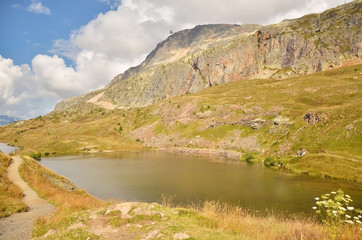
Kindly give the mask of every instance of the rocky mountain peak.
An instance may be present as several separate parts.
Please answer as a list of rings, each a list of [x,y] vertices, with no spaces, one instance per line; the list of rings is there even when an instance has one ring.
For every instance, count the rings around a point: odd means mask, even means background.
[[[310,14],[297,19],[285,20],[279,23],[267,26],[253,25],[229,25],[225,24],[205,25],[198,26],[172,34],[165,40],[159,43],[140,65],[136,66],[117,76],[103,89],[61,102],[56,106],[55,111],[76,110],[81,106],[101,106],[109,109],[145,106],[166,98],[194,92],[216,85],[245,79],[262,78],[282,78],[301,75],[362,62],[362,0],[357,0],[317,14]]]

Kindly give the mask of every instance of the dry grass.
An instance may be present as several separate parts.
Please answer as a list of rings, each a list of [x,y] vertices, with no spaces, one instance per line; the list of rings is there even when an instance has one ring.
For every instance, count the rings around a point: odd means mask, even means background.
[[[273,212],[265,214],[254,213],[237,206],[233,206],[216,202],[206,202],[202,207],[176,208],[172,201],[172,197],[163,196],[163,205],[154,210],[164,212],[167,220],[166,222],[159,218],[153,219],[152,227],[161,229],[166,236],[171,238],[174,234],[182,229],[195,239],[236,239],[249,240],[254,239],[286,240],[293,239],[297,240],[314,239],[332,239],[331,235],[326,227],[314,219],[297,216],[290,216],[284,217],[277,215]],[[51,201],[57,206],[57,210],[50,218],[44,217],[37,220],[33,233],[33,237],[38,237],[42,236],[50,230],[56,231],[55,238],[62,236],[71,232],[68,227],[77,222],[82,221],[87,222],[89,218],[90,210],[94,212],[103,212],[107,204],[93,197],[81,190],[70,191],[66,190],[70,183],[67,179],[57,175],[39,164],[35,160],[25,157],[23,165],[21,167],[21,173],[31,186],[43,197]],[[340,240],[355,239],[361,239],[361,231],[357,228],[351,228],[346,226],[338,230],[339,234],[336,239]],[[135,224],[145,224],[144,218],[135,218],[132,223]],[[132,235],[143,236],[144,229],[133,230]],[[112,226],[114,227],[130,233],[128,228],[118,228],[121,226]],[[90,234],[86,228],[82,234]],[[79,239],[73,237],[68,239]],[[57,179],[57,182],[51,179]]]
[[[293,239],[297,240],[308,239],[332,239],[332,236],[326,227],[317,222],[315,219],[298,216],[291,216],[285,217],[275,216],[272,212],[266,216],[260,216],[255,213],[251,213],[237,206],[231,206],[227,204],[222,204],[215,202],[206,202],[200,211],[203,216],[215,223],[216,228],[224,232],[234,234],[241,238],[237,239],[249,239],[288,240]],[[358,227],[353,227],[345,226],[339,230],[339,233],[336,239],[361,239],[361,232]]]
[[[65,206],[71,209],[82,210],[90,208],[99,207],[102,202],[98,199],[90,195],[84,191],[76,188],[69,180],[56,174],[29,157],[24,157],[24,163],[20,167],[20,172],[22,176],[34,189],[40,196],[50,201],[57,206]],[[58,182],[62,183],[62,185],[58,184],[54,185],[55,179]],[[75,190],[70,190],[73,186]]]
[[[102,206],[102,201],[90,195],[84,191],[76,188],[69,180],[56,174],[48,169],[42,166],[36,161],[28,157],[23,157],[24,161],[19,170],[21,175],[38,194],[41,197],[46,199],[56,206],[57,208],[56,212],[50,217],[46,216],[38,219],[33,232],[33,236],[37,236],[42,235],[51,229],[65,228],[75,221],[74,214],[77,214],[80,210],[93,209]],[[75,190],[69,190],[74,187]]]
[[[25,211],[27,207],[23,201],[23,193],[19,187],[15,185],[10,182],[7,176],[7,169],[11,162],[11,158],[0,151],[0,218],[8,216],[12,214]]]

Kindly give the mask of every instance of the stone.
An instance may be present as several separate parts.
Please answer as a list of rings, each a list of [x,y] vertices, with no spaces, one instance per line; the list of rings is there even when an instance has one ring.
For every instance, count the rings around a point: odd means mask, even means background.
[[[273,119],[273,124],[276,125],[282,125],[291,124],[291,121],[290,123],[289,118],[280,116],[277,117]]]
[[[308,124],[313,125],[317,123],[326,119],[327,119],[327,114],[323,113],[319,113],[309,112],[310,113],[306,113],[303,118]]]
[[[264,126],[265,120],[264,120],[260,118],[255,118],[257,119],[252,120],[250,126],[252,129],[257,130],[263,127]]]
[[[344,128],[348,131],[352,130],[354,128],[353,124],[350,124],[348,125]]]
[[[188,234],[184,233],[176,233],[173,237],[174,240],[178,240],[189,239],[190,237]]]
[[[136,207],[140,204],[136,202],[124,202],[126,203],[122,203],[110,206],[106,211],[104,215],[106,215],[113,211],[120,211],[122,214],[122,218],[130,218],[131,216],[129,214],[130,210],[134,207]]]
[[[67,228],[69,230],[73,229],[82,228],[86,227],[86,225],[81,222],[77,222],[79,223],[76,223],[72,225]]]
[[[156,238],[160,233],[160,231],[158,230],[154,230],[150,232],[149,232],[145,238],[143,239],[149,239]]]

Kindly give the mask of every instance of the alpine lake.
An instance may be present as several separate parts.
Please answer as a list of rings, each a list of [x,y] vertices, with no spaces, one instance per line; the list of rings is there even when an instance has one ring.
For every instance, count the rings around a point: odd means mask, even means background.
[[[217,201],[260,211],[269,210],[286,213],[302,213],[309,214],[313,212],[312,208],[315,204],[315,198],[322,194],[341,189],[352,197],[353,201],[350,205],[358,208],[362,207],[362,184],[360,183],[290,174],[280,170],[267,168],[260,164],[249,164],[216,156],[198,156],[174,153],[151,151],[144,152],[129,152],[88,154],[42,158],[41,164],[55,172],[66,177],[79,187],[99,198],[116,200],[150,202],[162,202],[162,195],[173,199],[173,204],[182,205],[201,204],[206,201]]]

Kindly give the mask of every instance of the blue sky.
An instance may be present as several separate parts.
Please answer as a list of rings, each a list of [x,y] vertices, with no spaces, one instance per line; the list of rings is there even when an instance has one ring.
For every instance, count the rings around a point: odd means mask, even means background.
[[[40,3],[46,8],[50,10],[50,14],[33,12],[28,10],[29,6],[33,3],[31,0],[0,0],[0,27],[1,31],[0,46],[0,54],[5,58],[12,58],[15,64],[20,64],[29,63],[36,54],[48,54],[48,52],[53,46],[54,40],[62,38],[67,38],[72,30],[78,29],[82,26],[87,24],[91,20],[97,17],[98,13],[104,13],[110,10],[111,6],[109,4],[95,0],[63,0],[59,1],[49,0],[44,0]]]
[[[300,17],[306,14],[320,12],[344,3],[344,0],[229,0],[225,1],[213,0],[75,0],[0,0],[0,115],[16,116],[25,119],[49,113],[60,100],[104,87],[118,74],[142,62],[148,53],[156,47],[157,43],[169,36],[170,29],[174,32],[200,24],[219,23],[241,24],[245,23],[272,24],[284,19]]]

